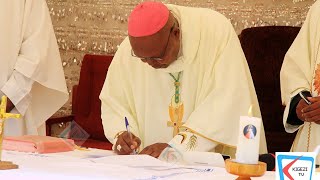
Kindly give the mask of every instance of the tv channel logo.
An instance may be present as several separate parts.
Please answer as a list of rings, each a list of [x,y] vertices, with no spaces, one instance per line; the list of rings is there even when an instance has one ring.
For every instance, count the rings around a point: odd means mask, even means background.
[[[276,179],[279,180],[312,180],[314,176],[315,172],[316,153],[310,152],[276,152]]]

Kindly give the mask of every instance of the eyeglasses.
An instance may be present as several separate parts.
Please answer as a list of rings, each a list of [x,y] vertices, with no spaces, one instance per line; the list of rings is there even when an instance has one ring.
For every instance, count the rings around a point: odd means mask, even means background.
[[[140,58],[142,61],[146,61],[150,60],[159,61],[163,60],[163,58],[165,54],[166,53],[170,38],[172,32],[175,25],[175,23],[174,23],[170,30],[167,41],[165,48],[161,54],[161,56],[157,57],[140,57],[134,54],[133,50],[131,48],[131,55],[134,57]]]

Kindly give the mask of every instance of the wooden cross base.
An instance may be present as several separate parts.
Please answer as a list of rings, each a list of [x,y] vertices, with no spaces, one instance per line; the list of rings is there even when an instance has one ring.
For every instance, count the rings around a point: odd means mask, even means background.
[[[236,179],[239,180],[248,180],[252,179],[249,177],[257,177],[262,176],[265,172],[267,168],[267,167],[266,163],[262,162],[259,161],[258,164],[246,164],[238,163],[232,160],[228,159],[225,162],[226,171],[232,174],[240,176]]]
[[[14,169],[18,169],[18,165],[11,163],[13,162],[5,161],[0,161],[0,170],[5,170]]]

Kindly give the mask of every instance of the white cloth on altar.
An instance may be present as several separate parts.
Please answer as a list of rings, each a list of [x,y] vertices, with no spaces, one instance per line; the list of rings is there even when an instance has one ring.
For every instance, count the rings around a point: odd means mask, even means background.
[[[65,179],[79,180],[86,179],[96,180],[115,179],[162,179],[166,180],[181,179],[202,179],[200,180],[213,179],[226,180],[235,179],[237,176],[227,173],[225,169],[223,168],[208,166],[184,166],[164,163],[157,159],[147,156],[138,155],[134,156],[113,156],[111,152],[107,151],[90,149],[89,151],[80,151],[76,150],[72,152],[62,153],[38,154],[7,151],[3,153],[3,161],[11,161],[19,165],[19,169],[0,171],[0,175],[1,179],[12,179],[16,180],[35,179],[44,179],[48,180]],[[267,172],[261,177],[253,177],[252,180],[271,180],[275,179],[275,172]],[[97,153],[102,157],[90,158],[90,154],[94,154]]]

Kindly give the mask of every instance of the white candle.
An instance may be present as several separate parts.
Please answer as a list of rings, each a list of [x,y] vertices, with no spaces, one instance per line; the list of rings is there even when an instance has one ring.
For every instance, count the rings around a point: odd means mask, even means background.
[[[261,124],[262,120],[260,118],[252,117],[251,113],[251,109],[249,112],[249,116],[241,116],[240,119],[239,133],[237,149],[236,154],[236,162],[246,164],[258,164],[259,150],[260,138],[260,134]]]

